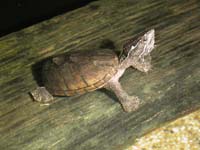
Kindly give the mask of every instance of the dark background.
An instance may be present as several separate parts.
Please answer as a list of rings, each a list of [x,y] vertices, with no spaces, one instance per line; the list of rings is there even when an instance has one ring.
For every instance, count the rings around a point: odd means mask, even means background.
[[[0,26],[0,36],[2,36],[21,29],[31,25],[42,21],[48,19],[52,17],[75,9],[83,6],[94,0],[1,0],[0,3],[0,19],[1,17]]]

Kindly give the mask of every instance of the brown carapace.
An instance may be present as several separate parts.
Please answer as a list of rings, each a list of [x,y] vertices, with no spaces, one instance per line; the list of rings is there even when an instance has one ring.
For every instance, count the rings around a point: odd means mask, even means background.
[[[117,55],[111,50],[107,49],[99,49],[101,50],[88,51],[76,52],[68,54],[63,54],[47,61],[44,66],[43,73],[42,73],[44,78],[43,81],[46,88],[52,95],[63,96],[73,96],[78,94],[82,94],[88,92],[93,91],[102,87],[116,74],[119,63]]]
[[[140,102],[138,97],[134,96],[129,96],[122,88],[119,79],[123,74],[126,69],[131,66],[143,72],[149,71],[151,67],[150,60],[150,52],[154,49],[155,35],[155,31],[152,29],[136,40],[138,41],[129,41],[124,44],[124,48],[122,53],[119,58],[116,53],[109,49],[104,49],[84,51],[75,52],[62,54],[54,57],[50,59],[45,62],[42,71],[42,75],[44,87],[39,87],[35,90],[31,92],[34,99],[39,102],[48,103],[53,100],[52,96],[71,96],[83,94],[87,92],[93,91],[100,88],[105,88],[114,92],[118,98],[124,110],[128,112],[136,110],[138,107]]]

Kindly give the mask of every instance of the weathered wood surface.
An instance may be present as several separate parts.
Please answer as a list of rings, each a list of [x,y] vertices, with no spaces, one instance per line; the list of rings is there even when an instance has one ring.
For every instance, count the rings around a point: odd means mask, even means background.
[[[0,117],[0,149],[48,149],[87,150],[92,149],[103,150],[122,149],[133,143],[134,139],[182,115],[200,108],[200,98],[199,89],[200,72],[199,68],[200,60],[200,1],[196,0],[176,0],[172,1],[156,0],[103,0],[94,2],[85,7],[54,18],[1,38],[0,39]],[[140,72],[129,69],[122,79],[122,83],[126,90],[131,94],[136,94],[143,99],[143,104],[138,111],[131,113],[126,113],[121,109],[120,105],[112,94],[101,90],[75,97],[66,97],[56,98],[57,102],[49,106],[41,106],[37,103],[32,102],[31,98],[27,93],[37,86],[31,69],[32,65],[52,55],[68,51],[89,49],[93,49],[101,47],[114,47],[118,50],[122,49],[122,44],[125,40],[151,28],[155,28],[156,32],[156,40],[157,48],[152,52],[154,69],[147,75]],[[114,41],[114,46],[110,41]]]

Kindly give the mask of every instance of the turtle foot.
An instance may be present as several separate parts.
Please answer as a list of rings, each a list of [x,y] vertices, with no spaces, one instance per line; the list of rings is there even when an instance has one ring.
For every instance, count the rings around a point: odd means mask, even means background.
[[[122,105],[125,111],[127,112],[131,112],[137,110],[139,107],[140,101],[138,97],[134,96],[131,96],[127,98],[126,101],[123,101]]]
[[[31,92],[30,93],[32,96],[35,102],[36,101],[37,101],[41,103],[46,104],[53,102],[54,99],[52,95],[47,91],[45,87],[39,87],[37,88]]]

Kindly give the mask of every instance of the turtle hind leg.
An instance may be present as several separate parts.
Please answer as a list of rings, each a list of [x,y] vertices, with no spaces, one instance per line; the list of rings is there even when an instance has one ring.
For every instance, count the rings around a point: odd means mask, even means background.
[[[139,98],[135,96],[131,96],[127,94],[127,92],[122,89],[124,88],[122,88],[120,83],[117,81],[109,81],[104,87],[109,90],[113,91],[119,100],[123,108],[126,112],[131,112],[137,110],[139,106],[140,102]]]
[[[36,89],[30,92],[30,93],[34,100],[39,102],[42,103],[47,104],[52,102],[53,100],[53,96],[47,91],[45,87],[37,87]]]

